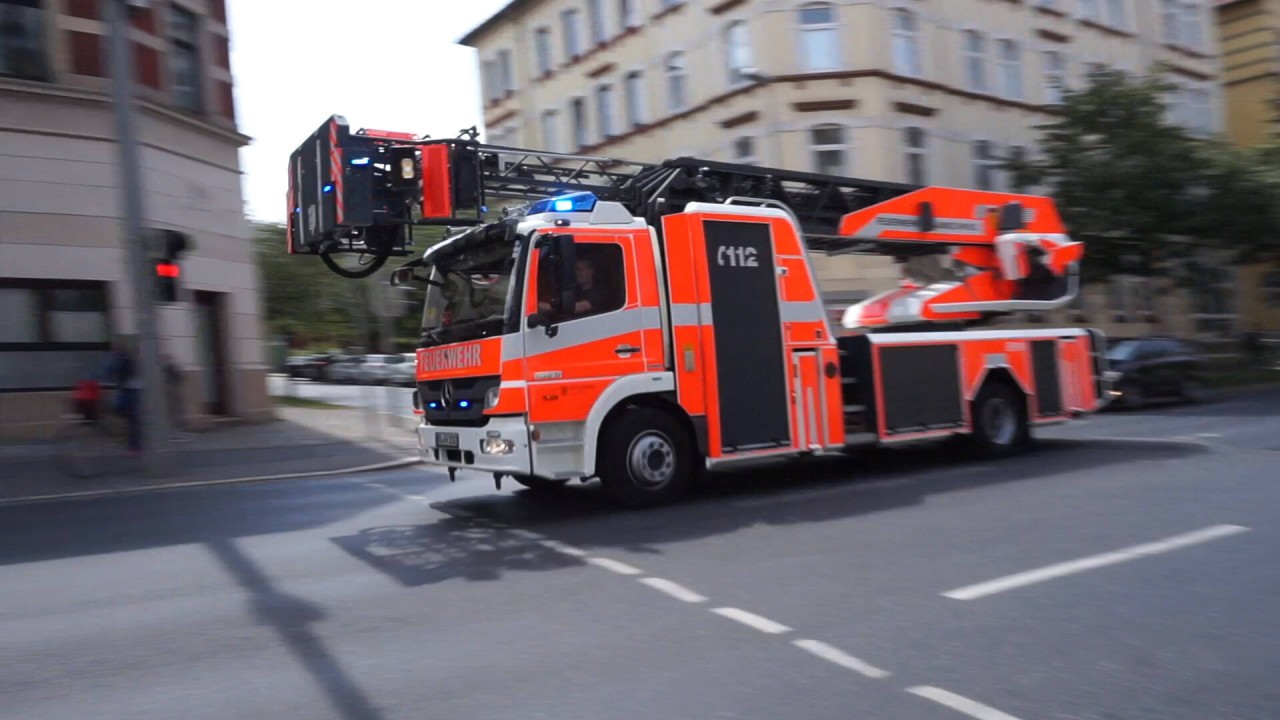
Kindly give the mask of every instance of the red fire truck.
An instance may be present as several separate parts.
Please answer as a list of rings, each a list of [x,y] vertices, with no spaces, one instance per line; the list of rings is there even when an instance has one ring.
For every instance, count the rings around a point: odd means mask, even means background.
[[[1003,329],[989,325],[995,316],[1060,307],[1076,294],[1083,246],[1070,240],[1050,198],[897,184],[683,158],[651,164],[486,145],[472,137],[438,140],[370,130],[352,132],[343,118],[334,115],[290,157],[288,252],[319,255],[336,272],[355,277],[371,274],[392,256],[413,254],[414,228],[445,227],[442,237],[392,274],[394,284],[419,284],[426,289],[417,371],[418,440],[425,463],[448,469],[482,471],[538,490],[597,477],[612,499],[635,507],[678,497],[700,471],[770,460],[837,453],[859,446],[965,435],[986,452],[1006,455],[1026,445],[1032,429],[1093,411],[1102,403],[1104,340],[1097,331],[1071,328]],[[879,254],[893,257],[904,271],[901,286],[848,308],[838,328],[830,323],[810,259],[810,252]],[[364,258],[355,268],[338,260],[352,252]]]

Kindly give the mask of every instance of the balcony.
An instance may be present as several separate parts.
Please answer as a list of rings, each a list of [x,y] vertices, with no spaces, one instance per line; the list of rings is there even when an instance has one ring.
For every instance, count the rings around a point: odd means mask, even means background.
[[[46,28],[44,11],[36,6],[36,0],[0,0],[0,77],[10,77],[29,80],[45,81],[49,79],[49,69],[46,50]]]

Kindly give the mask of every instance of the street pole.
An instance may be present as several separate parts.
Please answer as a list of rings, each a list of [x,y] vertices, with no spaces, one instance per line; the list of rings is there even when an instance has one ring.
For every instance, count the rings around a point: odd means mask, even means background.
[[[154,313],[153,282],[146,236],[143,230],[144,215],[139,154],[133,127],[133,72],[128,33],[128,0],[108,0],[104,3],[110,27],[112,92],[120,162],[120,188],[123,210],[123,238],[128,275],[133,287],[136,330],[139,339],[136,371],[142,372],[141,405],[138,409],[141,428],[143,468],[148,475],[155,475],[162,471],[159,452],[166,436],[163,430],[165,410]]]

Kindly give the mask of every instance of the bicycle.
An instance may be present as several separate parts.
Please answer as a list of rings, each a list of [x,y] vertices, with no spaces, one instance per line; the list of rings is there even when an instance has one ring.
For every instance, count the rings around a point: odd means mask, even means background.
[[[54,464],[63,473],[78,479],[93,477],[105,473],[113,463],[113,459],[121,457],[127,446],[127,419],[115,414],[101,411],[97,403],[73,402],[72,410],[62,415],[55,436]]]

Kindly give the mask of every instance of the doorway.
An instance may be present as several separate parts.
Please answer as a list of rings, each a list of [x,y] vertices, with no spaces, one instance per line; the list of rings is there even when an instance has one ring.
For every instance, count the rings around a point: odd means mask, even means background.
[[[205,415],[224,416],[229,413],[225,331],[224,293],[204,291],[194,291],[194,299],[196,314],[196,337],[198,357],[204,368],[200,381],[198,397]]]

